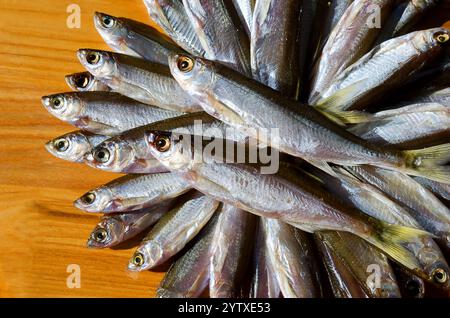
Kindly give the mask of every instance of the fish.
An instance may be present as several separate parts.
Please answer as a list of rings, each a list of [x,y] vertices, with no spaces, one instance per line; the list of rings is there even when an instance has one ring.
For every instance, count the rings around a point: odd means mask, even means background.
[[[325,21],[323,24],[323,39],[326,40],[329,36],[332,31],[339,22],[348,8],[355,0],[333,0],[329,2],[330,4]]]
[[[383,24],[391,9],[394,0],[355,0],[349,5],[336,24],[323,46],[321,55],[318,58],[314,67],[310,95],[308,104],[315,105],[322,95],[340,73],[355,62],[370,50],[372,44],[375,40],[380,31],[380,27],[374,27],[374,14],[380,14],[378,23]],[[341,1],[344,3],[337,5],[332,5],[332,9],[341,10],[341,6],[345,6],[348,1]]]
[[[335,77],[330,85],[321,92],[321,97],[314,101],[314,105],[325,109],[348,110],[363,109],[376,102],[382,95],[394,90],[415,73],[421,70],[425,65],[429,64],[439,56],[443,51],[450,38],[450,31],[443,28],[433,28],[431,29],[418,31],[388,40],[375,47]]]
[[[429,144],[450,142],[450,108],[435,102],[413,104],[394,109],[379,112],[375,114],[369,122],[361,123],[349,128],[350,132],[366,140],[382,146],[394,145],[406,149],[426,147]]]
[[[114,50],[119,53],[131,55],[143,58],[151,62],[160,64],[167,65],[167,55],[172,52],[185,52],[157,30],[143,23],[133,20],[121,17],[116,17],[100,12],[96,12],[94,16],[94,21],[96,29],[108,45]]]
[[[366,292],[353,274],[343,260],[336,255],[331,248],[330,248],[323,242],[319,236],[314,235],[317,247],[321,257],[325,269],[332,293],[335,298],[370,298],[369,294]]]
[[[312,244],[307,234],[287,224],[276,219],[265,218],[261,218],[261,223],[266,234],[266,242],[268,258],[270,264],[270,268],[275,276],[284,298],[320,298],[322,294],[318,265],[315,260]]]
[[[88,72],[81,72],[77,73],[70,74],[65,76],[65,80],[68,86],[74,91],[78,91],[82,92],[87,91],[110,91],[111,89],[105,84]]]
[[[185,132],[201,134],[206,137],[213,137],[218,136],[233,140],[242,143],[247,143],[247,136],[233,129],[229,129],[225,124],[203,112],[192,113],[176,117],[146,125],[124,132],[109,139],[96,146],[91,152],[85,155],[83,162],[90,166],[104,171],[126,173],[150,173],[161,170],[161,166],[157,160],[153,157],[146,147],[145,134],[146,130],[157,129],[166,130],[176,132]]]
[[[167,66],[151,62],[132,56],[105,51],[85,49],[80,49],[77,53],[79,60],[84,67],[97,78],[107,85],[115,92],[136,100],[142,103],[174,111],[183,112],[191,112],[200,111],[201,107],[180,87],[170,74],[170,70]]]
[[[61,136],[55,138],[49,141],[45,144],[45,148],[54,156],[64,160],[74,162],[81,163],[84,159],[84,155],[92,150],[95,146],[108,139],[109,136],[93,134],[85,131],[78,130],[67,133]]]
[[[215,230],[217,226],[220,213],[215,213],[208,223],[196,237],[195,241],[189,249],[178,259],[172,264],[166,273],[156,293],[158,298],[190,298],[199,297],[208,286],[210,278],[211,246]]]
[[[179,252],[196,236],[207,223],[219,206],[219,202],[206,196],[196,193],[179,204],[173,209],[164,215],[146,236],[137,248],[128,265],[128,270],[133,271],[142,271],[150,269],[162,264]],[[138,258],[139,262],[135,262]]]
[[[298,102],[289,100],[277,92],[222,65],[204,59],[175,55],[168,58],[172,74],[182,87],[198,100],[205,111],[218,119],[255,139],[265,143],[275,149],[295,157],[301,158],[312,164],[328,170],[328,162],[349,166],[367,164],[404,172],[411,175],[420,176],[443,183],[450,183],[450,167],[441,166],[450,158],[450,143],[417,150],[399,150],[376,146],[350,133],[313,107],[299,107]],[[191,60],[189,69],[179,68],[179,61]]]
[[[299,17],[301,9],[301,2],[294,0],[284,0],[280,1],[271,0],[267,1],[257,1],[254,12],[253,26],[250,46],[251,56],[251,64],[253,77],[262,83],[288,96],[295,98],[297,90],[299,67],[299,54],[298,31],[300,22]]]
[[[141,103],[120,94],[112,92],[71,92],[42,97],[42,104],[52,115],[81,129],[96,134],[100,134],[112,136],[131,129],[147,124],[182,115],[183,113],[167,110]]]
[[[190,185],[180,178],[177,173],[156,173],[145,175],[129,175],[118,178],[104,185],[90,191],[86,193],[74,202],[74,206],[83,211],[94,213],[102,212],[106,214],[120,212],[137,210],[153,206],[165,201],[179,196],[185,193],[191,189]]]
[[[439,104],[448,108],[450,108],[450,88],[446,86],[446,88],[439,89],[439,88],[435,90],[425,90],[416,94],[409,100],[403,102],[404,104],[409,103],[435,103]]]
[[[446,255],[450,255],[450,210],[428,190],[422,186],[412,178],[401,173],[373,167],[364,166],[354,167],[345,168],[358,178],[376,187],[393,199],[409,209],[409,212],[424,229],[436,236],[435,240]]]
[[[320,231],[315,234],[317,243],[322,251],[325,255],[324,261],[328,271],[332,274],[330,280],[333,292],[338,298],[401,298],[399,287],[396,280],[394,272],[386,256],[378,250],[359,238],[349,233],[333,231]],[[377,273],[378,275],[376,279],[370,274]],[[338,268],[327,268],[336,264]]]
[[[416,181],[429,190],[434,194],[439,197],[445,200],[450,201],[450,185],[448,185],[429,180],[425,178],[418,177],[414,177],[415,182]]]
[[[223,0],[210,1],[206,0],[182,0],[190,21],[205,52],[204,58],[220,62],[230,67],[243,74],[251,75],[250,58],[250,47],[249,40],[244,28],[240,22],[236,10],[231,1]]]
[[[144,3],[152,20],[176,43],[187,52],[199,56],[204,56],[205,52],[196,34],[192,25],[191,25],[185,9],[181,1],[177,0],[144,0]]]
[[[251,37],[251,33],[253,22],[253,18],[256,0],[232,0],[234,5],[243,25],[244,25],[246,31],[249,38]]]
[[[316,170],[315,175],[319,177],[327,190],[341,198],[346,203],[377,219],[393,224],[419,229],[423,229],[419,222],[414,219],[410,212],[373,186],[357,179],[342,168],[334,168],[336,178]],[[407,245],[408,250],[414,254],[424,272],[419,276],[445,289],[450,290],[450,283],[447,279],[442,281],[435,276],[442,274],[446,276],[450,275],[450,269],[441,251],[431,236],[423,236],[418,240]]]
[[[240,284],[245,276],[248,267],[253,240],[250,234],[254,233],[256,217],[254,215],[230,205],[222,204],[219,219],[218,219],[211,245],[211,261],[209,265],[210,278],[209,287],[209,294],[211,298],[234,298],[239,296],[239,292]]]
[[[318,187],[306,177],[298,178],[303,184],[293,183],[277,174],[261,174],[258,167],[235,163],[220,163],[205,157],[202,161],[195,159],[203,149],[195,149],[192,144],[192,139],[185,135],[180,143],[180,136],[166,132],[150,131],[146,133],[149,148],[154,157],[169,169],[177,172],[179,176],[197,190],[220,201],[260,216],[278,219],[307,232],[312,233],[318,230],[330,230],[347,231],[360,237],[379,248],[395,260],[411,270],[420,271],[419,265],[414,256],[402,245],[429,234],[421,230],[389,224],[371,217],[338,201],[335,197]]]
[[[265,228],[260,221],[264,218],[259,218],[257,228],[256,240],[254,246],[251,266],[252,270],[249,294],[249,298],[279,298],[281,294],[281,291],[273,269],[269,260]]]
[[[380,35],[378,42],[382,42],[394,37],[403,35],[412,30],[412,29],[421,19],[425,14],[428,11],[434,7],[438,4],[439,0],[410,0],[404,2],[399,5],[397,11],[398,11]]]
[[[173,203],[173,202],[169,200],[157,206],[149,208],[145,208],[139,211],[133,211],[133,213],[122,213],[103,216],[90,235],[87,244],[87,248],[97,248],[97,249],[113,247],[130,239],[145,231],[157,222],[163,215],[167,213]]]
[[[393,267],[398,284],[403,298],[424,298],[426,289],[424,281],[419,277],[406,271],[398,265],[394,264],[393,263]]]

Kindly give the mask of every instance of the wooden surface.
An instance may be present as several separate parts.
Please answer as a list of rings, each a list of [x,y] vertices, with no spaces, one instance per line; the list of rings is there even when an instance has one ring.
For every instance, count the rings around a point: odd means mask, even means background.
[[[0,0],[0,151],[0,297],[147,297],[152,296],[162,277],[161,273],[146,272],[137,274],[128,273],[125,268],[134,250],[90,250],[85,247],[86,239],[98,220],[98,215],[82,213],[72,206],[72,201],[91,188],[113,179],[115,175],[94,170],[90,168],[56,159],[45,150],[44,144],[47,140],[75,129],[50,115],[40,103],[40,96],[69,90],[64,81],[64,75],[83,70],[75,55],[76,50],[83,47],[107,49],[93,26],[93,14],[96,10],[145,22],[150,22],[142,0],[76,1],[81,7],[82,21],[80,29],[68,29],[66,25],[66,7],[74,1],[24,0]],[[69,289],[66,285],[68,264],[79,264],[81,271],[81,289]]]
[[[95,10],[148,22],[148,17],[141,0],[79,0],[75,2],[81,6],[82,20],[81,29],[68,29],[66,25],[66,8],[73,1],[27,0],[0,0],[0,176],[0,297],[152,297],[163,274],[148,272],[133,274],[126,271],[126,265],[134,250],[90,250],[85,247],[86,239],[98,220],[97,215],[83,213],[72,207],[72,201],[89,189],[113,179],[114,175],[54,158],[43,148],[46,141],[74,129],[50,115],[40,103],[40,96],[69,90],[64,81],[64,75],[83,70],[76,59],[75,50],[83,47],[108,49],[94,29],[92,18]],[[66,285],[68,264],[78,264],[81,269],[81,289],[69,289]]]

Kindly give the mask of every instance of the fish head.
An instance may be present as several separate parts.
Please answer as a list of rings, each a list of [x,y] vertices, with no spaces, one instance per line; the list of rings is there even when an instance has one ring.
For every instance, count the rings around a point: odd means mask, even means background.
[[[172,75],[180,85],[180,86],[191,94],[195,96],[203,95],[214,82],[215,78],[212,63],[206,60],[185,54],[171,54],[169,57],[169,65]]]
[[[418,256],[419,261],[423,268],[424,273],[428,276],[427,280],[433,283],[443,289],[450,291],[450,271],[449,267],[439,249],[432,243],[427,245],[420,249]]]
[[[53,115],[59,119],[69,122],[73,122],[79,119],[81,112],[83,109],[83,103],[76,92],[74,93],[64,93],[45,96],[41,98],[42,103],[47,110]]]
[[[95,79],[93,75],[88,72],[82,72],[80,73],[76,73],[65,76],[65,80],[68,85],[72,90],[77,91],[89,91],[91,86],[92,86]]]
[[[100,221],[90,235],[87,244],[87,248],[105,248],[113,246],[121,242],[123,233],[125,229],[123,223],[114,217],[105,217]]]
[[[78,199],[74,202],[74,206],[81,210],[89,212],[109,212],[109,208],[114,201],[112,194],[107,188],[102,187],[95,189],[88,192],[83,195]]]
[[[101,143],[95,147],[89,152],[84,155],[84,162],[92,167],[106,171],[115,172],[124,172],[126,168],[132,164],[135,158],[135,151],[126,141],[119,138],[119,137],[115,137]]]
[[[81,64],[92,74],[97,77],[104,78],[110,78],[114,75],[116,68],[116,64],[113,56],[111,52],[103,51],[99,50],[85,49],[81,49],[76,52]]]
[[[61,159],[73,162],[82,162],[84,154],[90,151],[91,145],[88,139],[84,134],[77,132],[72,132],[61,136],[47,142],[45,146],[48,151],[53,155]]]
[[[124,51],[123,42],[126,37],[128,33],[122,22],[117,18],[113,16],[99,12],[94,13],[94,23],[97,30],[102,37],[110,46],[119,51]],[[117,47],[118,43],[120,47]]]
[[[163,250],[159,244],[155,242],[146,241],[143,245],[139,246],[134,254],[130,260],[128,264],[128,270],[136,272],[146,270],[151,268],[157,265],[158,260],[163,256]]]
[[[163,131],[152,130],[145,133],[145,138],[150,154],[156,158],[163,165],[170,170],[189,170],[189,169],[193,163],[194,155],[190,135]]]

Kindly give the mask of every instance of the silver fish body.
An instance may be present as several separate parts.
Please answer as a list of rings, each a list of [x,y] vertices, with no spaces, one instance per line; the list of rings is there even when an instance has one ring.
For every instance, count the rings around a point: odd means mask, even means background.
[[[201,108],[177,83],[170,74],[170,70],[164,65],[153,63],[133,56],[103,51],[82,49],[78,51],[78,57],[81,63],[86,69],[116,92],[146,104],[152,105],[174,111],[183,112],[192,112],[201,110]]]
[[[223,63],[243,74],[251,75],[250,60],[250,49],[249,40],[245,31],[238,18],[236,10],[230,1],[224,0],[209,1],[207,0],[182,0],[188,16],[205,51],[205,58]]]
[[[110,135],[115,135],[124,131],[144,125],[170,118],[177,117],[183,113],[167,110],[141,103],[117,93],[109,92],[72,92],[70,93],[58,94],[49,96],[45,96],[41,99],[43,104],[49,112],[58,118],[71,124],[79,128],[97,134]]]
[[[165,201],[176,197],[190,190],[189,184],[179,177],[177,173],[157,173],[145,175],[129,175],[118,178],[109,183],[88,192],[73,203],[79,209],[89,212],[101,212],[106,213],[130,211],[150,207]]]
[[[259,220],[256,239],[253,251],[252,264],[252,279],[251,277],[249,296],[251,298],[277,298],[281,296],[281,291],[273,269],[271,267],[271,263],[269,259],[267,243],[265,228],[261,222],[264,218],[259,218]]]
[[[424,147],[436,140],[442,140],[442,144],[450,141],[450,108],[440,104],[431,102],[431,103],[414,104],[395,109],[378,112],[373,117],[371,121],[353,126],[348,130],[364,139],[383,146],[392,145],[408,149]]]
[[[136,128],[125,132],[109,139],[98,145],[91,152],[85,156],[85,163],[95,168],[100,169],[105,171],[127,173],[146,173],[161,172],[165,170],[147,149],[145,138],[145,132],[149,130],[155,129],[180,133],[199,134],[206,137],[215,137],[226,136],[226,138],[242,143],[247,142],[247,137],[234,130],[229,130],[226,124],[202,112],[200,113],[193,113],[173,118]],[[106,153],[107,159],[104,159]]]
[[[171,39],[187,52],[199,56],[204,56],[205,52],[200,43],[186,13],[185,9],[181,1],[177,0],[144,0],[144,4],[146,5],[148,12],[153,21],[157,23]]]
[[[177,260],[173,263],[165,275],[157,291],[157,297],[162,298],[188,298],[199,297],[208,286],[210,276],[211,246],[220,213],[216,213],[210,220],[200,233],[196,236],[196,240],[191,248]]]
[[[365,166],[353,167],[349,170],[359,178],[376,187],[400,203],[409,208],[411,214],[424,229],[437,236],[437,241],[445,253],[448,253],[450,248],[450,210],[428,190],[410,177],[400,173],[383,169]]]
[[[87,244],[87,247],[92,248],[106,248],[115,246],[132,238],[144,231],[157,222],[170,208],[173,203],[174,202],[168,201],[157,206],[143,209],[139,211],[133,211],[133,213],[123,213],[104,216],[96,226],[89,237]]]
[[[347,8],[331,32],[327,40],[322,49],[322,54],[319,56],[313,71],[313,77],[309,103],[313,105],[317,102],[336,77],[349,66],[355,62],[368,51],[380,31],[380,27],[374,27],[373,17],[375,13],[381,14],[379,23],[383,23],[389,12],[394,1],[390,0],[355,0]]]
[[[341,169],[334,169],[337,178],[334,178],[321,172],[319,174],[326,188],[340,197],[346,202],[373,217],[389,223],[421,229],[420,223],[413,218],[409,211],[384,194],[374,186],[360,181]],[[422,236],[420,239],[407,245],[408,250],[412,252],[426,275],[421,275],[421,277],[428,280],[432,283],[436,283],[440,286],[449,289],[450,285],[448,280],[442,282],[436,281],[435,273],[442,273],[446,276],[450,276],[450,270],[443,255],[437,244],[433,241],[432,236]]]
[[[365,295],[376,298],[400,298],[401,296],[394,272],[388,261],[387,257],[378,250],[359,238],[349,233],[327,231],[316,233],[318,240],[329,253],[334,254],[350,272],[364,292],[361,294],[353,294],[355,289],[357,292],[359,288],[352,288],[344,278],[337,276],[343,285],[341,290],[346,297],[364,297]],[[370,275],[376,271],[377,275],[377,280],[371,279]]]
[[[83,162],[85,154],[91,151],[95,146],[108,139],[110,137],[103,135],[98,135],[94,134],[84,131],[74,131],[53,139],[46,143],[45,147],[51,154],[61,159],[73,162]]]
[[[314,298],[321,297],[322,293],[317,264],[316,264],[310,240],[306,234],[285,223],[275,219],[262,218],[261,221],[266,233],[268,259],[272,263],[270,267],[273,271],[284,298]]]
[[[408,77],[417,72],[425,65],[436,58],[450,38],[450,32],[442,27],[414,32],[383,42],[340,73],[321,95],[321,99],[314,103],[317,105],[326,104],[322,107],[333,107],[341,110],[356,109],[363,109],[389,90],[391,90],[403,83]],[[327,99],[342,94],[335,102],[330,102],[327,106]]]
[[[255,228],[255,216],[230,205],[222,204],[219,219],[215,231],[211,247],[210,279],[209,292],[211,298],[229,298],[238,297],[240,285],[245,276],[248,265],[253,240],[251,236]]]
[[[167,65],[167,57],[169,53],[176,52],[183,52],[183,50],[171,42],[155,29],[147,25],[131,19],[114,17],[97,11],[94,16],[95,27],[99,33],[108,45],[117,52],[125,54],[132,55],[143,58],[151,62]]]
[[[161,219],[146,236],[137,248],[133,256],[128,265],[128,269],[132,271],[141,271],[150,269],[162,264],[184,248],[188,242],[192,240],[201,230],[207,223],[219,206],[219,202],[204,195],[195,195],[189,198],[164,215]],[[136,263],[134,261],[136,255],[140,255],[143,261]]]
[[[253,21],[253,17],[256,0],[232,0],[241,20],[243,25],[245,26],[247,34],[248,34],[249,38],[251,37],[251,33]]]
[[[295,0],[283,0],[281,1],[257,1],[254,13],[253,26],[251,40],[251,65],[254,78],[260,82],[293,98],[294,98],[297,90],[299,61],[298,36],[297,31],[299,27],[300,2]]]

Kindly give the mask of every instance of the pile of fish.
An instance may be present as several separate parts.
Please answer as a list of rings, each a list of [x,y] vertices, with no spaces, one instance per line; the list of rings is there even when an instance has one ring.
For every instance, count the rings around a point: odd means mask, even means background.
[[[97,30],[114,52],[80,48],[77,55],[87,72],[68,75],[65,80],[74,91],[41,98],[49,113],[79,129],[49,141],[45,147],[56,157],[111,172],[126,174],[81,196],[74,205],[85,212],[104,214],[86,243],[91,248],[108,248],[133,239],[138,242],[127,268],[133,271],[169,268],[157,292],[158,297],[396,297],[450,296],[450,223],[450,95],[449,30],[442,27],[421,30],[417,24],[438,1],[356,0],[352,1],[288,0],[144,0],[151,18],[165,33],[133,20],[96,12],[94,20]],[[270,166],[267,157],[277,161],[277,169],[269,172]],[[239,150],[246,160],[235,160]]]

